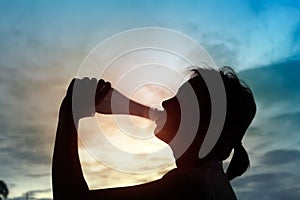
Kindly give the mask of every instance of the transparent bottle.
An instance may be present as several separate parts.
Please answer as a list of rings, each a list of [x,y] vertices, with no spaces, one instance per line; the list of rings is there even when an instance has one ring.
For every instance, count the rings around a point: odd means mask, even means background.
[[[141,117],[155,121],[158,117],[163,111],[157,110],[159,109],[149,107],[139,103],[131,99],[120,93],[120,92],[113,88],[111,88],[107,94],[101,102],[97,105],[96,106],[96,112],[103,114],[116,114],[133,115]]]

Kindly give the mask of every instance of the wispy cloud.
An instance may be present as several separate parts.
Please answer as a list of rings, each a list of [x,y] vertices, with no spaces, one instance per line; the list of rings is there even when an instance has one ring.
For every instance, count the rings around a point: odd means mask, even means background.
[[[298,183],[299,175],[298,177],[288,173],[263,173],[240,178],[233,182],[233,186],[237,189],[238,193],[238,198],[248,200],[259,198],[262,199],[272,199],[276,200],[287,199],[295,200],[299,198],[300,190],[300,186]]]
[[[52,200],[51,189],[43,189],[39,190],[32,190],[28,191],[23,195],[19,197],[9,198],[12,200],[26,200],[30,199],[35,200]]]
[[[291,163],[295,163],[300,161],[300,150],[281,149],[277,149],[266,153],[262,156],[262,162],[267,165],[283,165]]]

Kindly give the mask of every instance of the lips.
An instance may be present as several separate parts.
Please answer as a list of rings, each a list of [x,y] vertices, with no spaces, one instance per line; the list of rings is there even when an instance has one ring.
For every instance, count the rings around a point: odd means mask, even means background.
[[[162,113],[164,114],[159,116],[155,122],[156,123],[156,127],[154,131],[154,132],[156,136],[157,137],[167,143],[168,143],[175,137],[178,130],[178,128],[180,124],[180,115],[171,115],[171,113],[166,111],[166,112]]]
[[[156,126],[155,131],[155,133],[158,133],[163,127],[167,119],[167,114],[165,110],[161,111],[157,109],[150,109],[149,114],[151,120],[155,122]]]

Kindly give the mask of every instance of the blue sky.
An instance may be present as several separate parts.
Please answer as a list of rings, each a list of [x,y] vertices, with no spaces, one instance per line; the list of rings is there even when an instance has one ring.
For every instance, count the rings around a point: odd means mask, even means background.
[[[244,142],[250,153],[251,167],[244,176],[236,179],[232,183],[239,199],[297,199],[300,195],[299,173],[300,153],[299,121],[300,117],[300,84],[298,77],[300,70],[300,1],[295,0],[253,1],[249,0],[213,1],[126,1],[45,1],[10,1],[0,0],[0,135],[0,179],[5,180],[11,191],[11,199],[20,199],[23,194],[30,191],[37,196],[51,191],[51,177],[50,170],[55,128],[57,121],[57,110],[69,81],[75,75],[83,59],[92,48],[105,39],[116,33],[133,28],[153,26],[173,29],[184,33],[198,41],[210,54],[218,66],[229,65],[238,71],[240,75],[252,88],[258,105],[257,117],[248,132]],[[117,172],[104,170],[115,178]],[[112,177],[108,182],[118,181]],[[130,175],[123,175],[129,181]]]

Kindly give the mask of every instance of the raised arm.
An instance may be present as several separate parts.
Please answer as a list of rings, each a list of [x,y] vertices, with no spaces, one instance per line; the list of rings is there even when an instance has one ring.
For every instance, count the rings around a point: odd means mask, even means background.
[[[85,199],[81,197],[89,190],[84,178],[83,175],[79,159],[78,150],[78,137],[77,135],[78,119],[74,120],[72,114],[72,104],[66,99],[64,99],[61,106],[59,116],[58,126],[57,128],[55,144],[53,157],[52,172],[53,196],[54,200],[77,199]]]
[[[95,112],[95,96],[96,86],[102,96],[97,97],[100,102],[104,97],[104,96],[110,88],[110,84],[106,83],[102,80],[97,83],[97,79],[91,79],[85,78],[81,80],[77,79],[73,79],[69,86],[67,93],[61,104],[55,142],[52,167],[52,174],[53,196],[54,200],[79,199],[84,199],[88,195],[89,189],[83,175],[78,153],[78,134],[77,134],[79,119],[86,117],[93,116]]]

